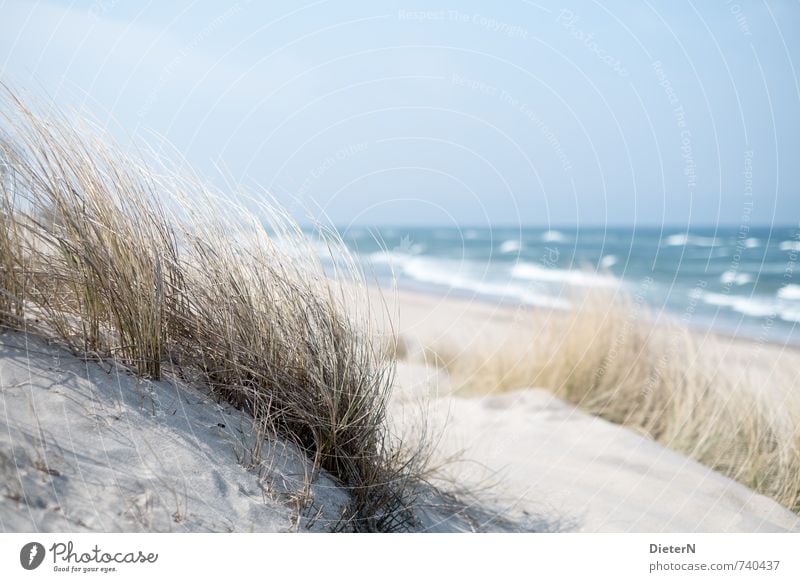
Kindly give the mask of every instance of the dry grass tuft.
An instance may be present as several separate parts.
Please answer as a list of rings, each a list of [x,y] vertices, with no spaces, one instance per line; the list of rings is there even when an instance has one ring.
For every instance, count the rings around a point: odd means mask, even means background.
[[[6,89],[0,113],[0,222],[0,326],[31,331],[62,341],[77,353],[118,358],[140,375],[156,379],[166,374],[200,376],[215,393],[247,410],[269,436],[279,436],[299,444],[318,470],[327,470],[351,492],[352,502],[338,528],[362,531],[397,531],[408,527],[413,520],[413,502],[427,459],[421,446],[410,449],[394,439],[387,429],[386,409],[394,368],[375,345],[369,315],[349,307],[353,294],[366,293],[364,278],[334,235],[326,237],[337,264],[337,278],[327,276],[312,245],[295,222],[275,205],[238,203],[197,180],[184,177],[162,164],[125,156],[90,130],[62,117],[37,113]]]
[[[800,409],[796,394],[796,362],[774,361],[769,369],[754,369],[765,358],[756,347],[699,335],[678,324],[656,324],[638,299],[596,293],[583,298],[569,315],[543,314],[531,318],[529,329],[512,335],[506,343],[478,353],[434,348],[436,360],[447,369],[464,394],[481,394],[531,387],[544,387],[590,413],[631,428],[718,471],[800,513]]]

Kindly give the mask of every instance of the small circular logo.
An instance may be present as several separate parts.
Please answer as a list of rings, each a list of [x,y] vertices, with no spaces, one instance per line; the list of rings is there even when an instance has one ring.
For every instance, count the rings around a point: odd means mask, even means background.
[[[40,566],[45,557],[45,549],[43,545],[37,542],[30,542],[23,546],[20,552],[20,562],[23,568],[27,570],[33,570]]]

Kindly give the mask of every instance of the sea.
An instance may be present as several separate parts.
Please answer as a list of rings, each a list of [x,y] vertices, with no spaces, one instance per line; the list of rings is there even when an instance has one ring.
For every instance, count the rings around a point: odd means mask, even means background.
[[[596,289],[622,291],[634,300],[649,306],[653,315],[674,317],[693,327],[766,342],[800,345],[800,227],[717,227],[685,229],[680,227],[574,228],[494,227],[358,227],[337,229],[371,280],[381,285],[440,295],[444,294],[479,301],[569,310],[584,293]]]

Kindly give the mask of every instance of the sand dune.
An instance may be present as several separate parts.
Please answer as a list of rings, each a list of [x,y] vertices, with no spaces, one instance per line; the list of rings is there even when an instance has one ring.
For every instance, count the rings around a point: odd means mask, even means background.
[[[525,389],[507,394],[480,398],[443,396],[431,402],[429,409],[434,432],[440,435],[440,454],[444,456],[462,451],[463,461],[449,467],[450,477],[464,485],[494,483],[490,493],[505,509],[509,518],[534,516],[560,531],[608,532],[713,532],[800,531],[800,518],[775,502],[679,454],[669,450],[625,428],[585,414],[541,389]],[[438,375],[423,367],[403,363],[399,377],[408,380],[416,377],[417,384],[408,386],[408,394],[447,392],[446,386],[436,386]],[[414,395],[396,405],[402,409],[417,400]]]
[[[152,382],[134,376],[110,362],[85,362],[56,347],[15,332],[0,334],[0,390],[3,410],[0,416],[0,470],[2,474],[0,497],[0,530],[9,531],[291,531],[298,528],[320,528],[335,520],[347,497],[324,473],[317,478],[310,493],[303,492],[304,475],[311,467],[303,455],[284,444],[261,451],[262,460],[253,457],[255,439],[250,418],[230,406],[218,404],[203,393],[183,383],[164,381]],[[300,502],[313,498],[313,502],[300,513]]]
[[[405,291],[397,293],[392,329],[401,339],[404,360],[398,367],[395,407],[398,425],[408,421],[424,401],[439,444],[439,453],[444,458],[462,450],[464,462],[451,467],[450,479],[474,487],[492,481],[492,494],[503,500],[508,516],[535,516],[556,529],[584,531],[705,532],[800,531],[799,517],[778,503],[690,459],[630,430],[578,410],[544,390],[522,386],[508,394],[466,398],[455,395],[457,387],[426,347],[443,345],[465,357],[497,348],[532,321],[531,312],[519,307],[506,307],[459,299],[428,296]],[[745,378],[776,378],[776,368],[795,370],[800,357],[795,350],[725,338],[716,366],[724,366]],[[775,395],[777,405],[788,402],[784,394]],[[764,389],[777,390],[777,381],[765,384]],[[560,315],[542,311],[544,319]]]
[[[252,419],[243,412],[210,397],[204,390],[177,379],[154,381],[139,378],[113,362],[80,359],[61,348],[18,332],[0,333],[0,532],[257,532],[332,531],[338,528],[350,498],[349,490],[323,470],[314,475],[312,462],[297,448],[279,438],[262,439],[254,433]],[[448,494],[424,486],[419,492],[412,531],[431,532],[491,531],[541,531],[548,526],[526,518],[513,522],[504,518],[499,507],[470,506]]]
[[[349,497],[324,471],[306,483],[312,466],[301,452],[281,440],[264,441],[259,456],[251,421],[243,412],[218,402],[188,382],[174,380],[150,381],[134,376],[112,362],[84,361],[21,332],[0,334],[0,470],[3,474],[0,496],[0,530],[9,531],[324,531],[334,527]],[[467,508],[445,496],[421,496],[416,531],[620,531],[657,532],[800,531],[799,517],[771,500],[628,429],[585,414],[543,390],[528,388],[497,396],[463,398],[455,395],[446,372],[429,365],[399,362],[390,413],[398,433],[415,429],[424,410],[435,440],[437,460],[459,456],[459,461],[445,465],[435,481],[475,493]],[[490,337],[514,319],[512,313],[489,306],[406,294],[401,296],[399,329],[410,346],[447,334],[462,341]]]

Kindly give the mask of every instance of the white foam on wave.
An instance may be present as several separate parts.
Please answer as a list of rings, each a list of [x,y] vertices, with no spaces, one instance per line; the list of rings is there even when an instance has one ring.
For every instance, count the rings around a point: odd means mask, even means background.
[[[513,278],[535,281],[553,283],[564,283],[576,286],[603,287],[616,286],[620,281],[614,277],[587,271],[547,268],[532,263],[520,262],[513,266],[511,273]]]
[[[668,236],[662,242],[668,246],[682,246],[687,244],[689,237],[685,234],[676,234]]]
[[[761,241],[757,238],[747,238],[744,242],[745,249],[746,248],[756,248],[761,246]]]
[[[775,302],[763,299],[715,293],[704,293],[702,297],[704,302],[713,305],[723,307],[727,307],[742,314],[757,317],[763,317],[774,316],[778,314],[778,309]]]
[[[382,251],[378,252],[372,253],[367,256],[368,261],[375,264],[386,264],[391,266],[394,268],[402,269],[405,263],[412,259],[413,255],[407,253],[395,251]]]
[[[722,243],[718,239],[711,237],[706,237],[691,235],[684,233],[674,234],[667,237],[661,241],[668,246],[700,246],[707,247],[718,246]]]
[[[569,307],[569,303],[559,298],[537,293],[526,287],[508,282],[496,282],[463,274],[462,269],[453,269],[453,265],[446,264],[442,261],[429,260],[420,258],[406,262],[402,272],[417,281],[441,285],[451,289],[458,289],[495,297],[516,299],[524,303],[535,306],[565,309]]]
[[[788,240],[789,241],[784,241],[780,243],[779,248],[780,250],[789,251],[800,251],[800,241]]]
[[[416,256],[405,253],[393,252],[378,252],[367,256],[371,262],[389,265],[397,272],[416,281],[479,294],[493,297],[513,299],[532,306],[565,309],[570,307],[569,302],[559,298],[536,292],[528,287],[510,282],[488,280],[483,277],[468,274],[470,263]]]
[[[541,239],[545,242],[564,242],[567,240],[566,236],[562,233],[556,230],[548,230],[547,232],[543,233]]]
[[[789,308],[783,309],[780,313],[780,318],[788,322],[793,322],[800,323],[800,308]]]
[[[800,301],[800,285],[796,284],[788,284],[778,290],[777,297],[784,300],[795,301]]]
[[[499,252],[504,253],[504,254],[518,252],[521,248],[521,242],[518,240],[512,240],[505,240],[499,247]]]
[[[727,270],[720,277],[721,282],[726,285],[730,285],[735,284],[740,286],[748,284],[753,281],[753,277],[747,273],[740,273],[734,270]]]
[[[703,293],[702,298],[705,303],[728,308],[747,316],[770,318],[778,318],[784,321],[795,323],[800,323],[800,305],[786,304],[787,297],[780,297],[779,301],[766,297],[745,297],[715,293]],[[794,301],[794,297],[800,298],[800,285],[790,285],[786,287],[798,287],[797,291],[791,291],[788,297]]]
[[[614,265],[618,262],[618,258],[614,255],[606,255],[601,258],[600,263],[601,268],[609,268]]]

